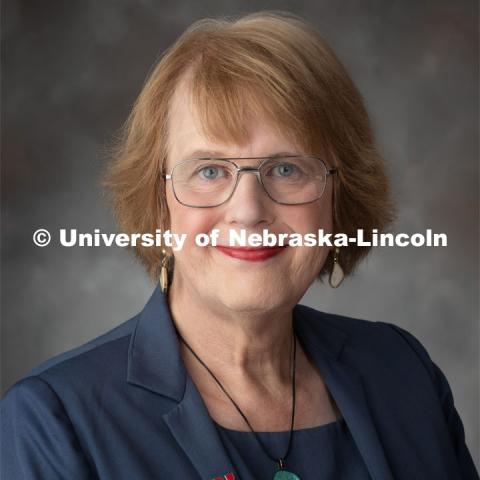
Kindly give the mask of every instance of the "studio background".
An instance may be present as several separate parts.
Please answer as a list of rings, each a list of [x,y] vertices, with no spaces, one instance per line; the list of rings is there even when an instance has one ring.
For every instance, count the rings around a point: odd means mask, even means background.
[[[2,342],[2,392],[34,366],[53,355],[84,343],[136,314],[143,307],[154,287],[132,256],[122,248],[68,248],[57,246],[59,228],[76,228],[81,232],[92,232],[96,227],[108,233],[117,231],[99,182],[105,163],[105,149],[123,123],[155,59],[194,21],[206,16],[230,15],[265,9],[282,9],[297,13],[317,26],[346,66],[367,102],[380,148],[388,165],[399,216],[391,231],[411,233],[428,229],[448,234],[448,248],[376,248],[360,269],[337,290],[316,282],[301,302],[321,310],[400,325],[415,335],[447,376],[465,427],[467,443],[478,468],[479,462],[479,293],[478,128],[478,9],[476,1],[350,1],[346,0],[244,1],[145,0],[141,1],[6,1],[2,5]],[[53,234],[52,245],[40,249],[32,243],[32,233],[41,226]]]

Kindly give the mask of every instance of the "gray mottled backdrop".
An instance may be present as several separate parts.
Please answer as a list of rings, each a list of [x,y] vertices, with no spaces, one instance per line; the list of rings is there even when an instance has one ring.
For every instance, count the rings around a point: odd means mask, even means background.
[[[56,232],[61,227],[92,231],[96,226],[107,232],[115,229],[99,185],[105,147],[125,119],[154,60],[192,22],[202,17],[282,8],[300,14],[318,26],[347,67],[365,97],[391,177],[400,215],[394,230],[409,232],[431,230],[448,233],[448,248],[377,248],[357,273],[335,292],[326,286],[313,285],[303,302],[327,311],[398,324],[417,336],[449,379],[466,431],[467,442],[478,463],[479,398],[478,211],[478,15],[476,1],[444,1],[255,0],[240,0],[46,1],[4,1],[3,6],[2,171],[2,377],[4,390],[41,360],[85,342],[139,312],[153,288],[137,263],[121,248],[37,248],[32,244],[31,234],[41,226]]]

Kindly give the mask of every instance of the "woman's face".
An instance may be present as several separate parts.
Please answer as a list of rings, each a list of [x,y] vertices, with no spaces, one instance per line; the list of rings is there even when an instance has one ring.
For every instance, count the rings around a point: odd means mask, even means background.
[[[332,232],[332,182],[328,179],[323,196],[313,203],[302,205],[279,205],[268,197],[254,174],[242,173],[232,198],[220,206],[208,208],[193,208],[182,205],[174,197],[171,182],[167,182],[167,202],[171,220],[170,227],[171,233],[188,234],[183,249],[175,252],[175,270],[172,288],[182,288],[198,296],[210,305],[239,312],[258,312],[291,306],[298,302],[320,271],[328,254],[328,247],[288,247],[270,258],[260,261],[252,261],[230,257],[214,246],[200,247],[195,244],[195,235],[219,229],[218,245],[228,245],[229,229],[239,232],[243,228],[248,233],[261,233],[265,229],[272,233],[304,234],[322,229],[326,232]],[[197,127],[194,114],[191,109],[188,96],[179,87],[173,99],[169,128],[169,152],[166,169],[169,174],[174,165],[186,159],[208,155],[197,152],[215,152],[215,156],[228,157],[264,157],[287,152],[294,154],[312,152],[301,152],[275,129],[258,119],[251,122],[249,141],[244,145],[220,144],[208,140]],[[235,162],[240,166],[258,166],[260,160],[241,160]]]

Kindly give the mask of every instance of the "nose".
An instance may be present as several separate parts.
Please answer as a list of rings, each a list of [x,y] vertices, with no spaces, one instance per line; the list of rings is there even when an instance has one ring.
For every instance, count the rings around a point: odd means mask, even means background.
[[[247,168],[240,170],[236,187],[228,202],[225,203],[225,220],[229,223],[233,223],[247,227],[250,227],[263,224],[267,225],[273,222],[274,218],[273,206],[273,202],[268,196],[260,182],[259,173],[253,169]]]

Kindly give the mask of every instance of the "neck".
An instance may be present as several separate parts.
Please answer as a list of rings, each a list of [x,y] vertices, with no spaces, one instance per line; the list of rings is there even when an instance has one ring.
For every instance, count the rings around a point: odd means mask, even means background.
[[[174,281],[169,290],[169,305],[173,320],[180,334],[193,350],[219,379],[223,378],[246,385],[254,383],[275,389],[280,385],[288,385],[291,380],[292,318],[292,309],[283,307],[273,311],[233,311],[220,304],[207,301],[201,298],[196,291],[179,282]],[[181,351],[186,364],[190,366],[201,375],[200,371],[205,369],[194,357],[181,341]]]

